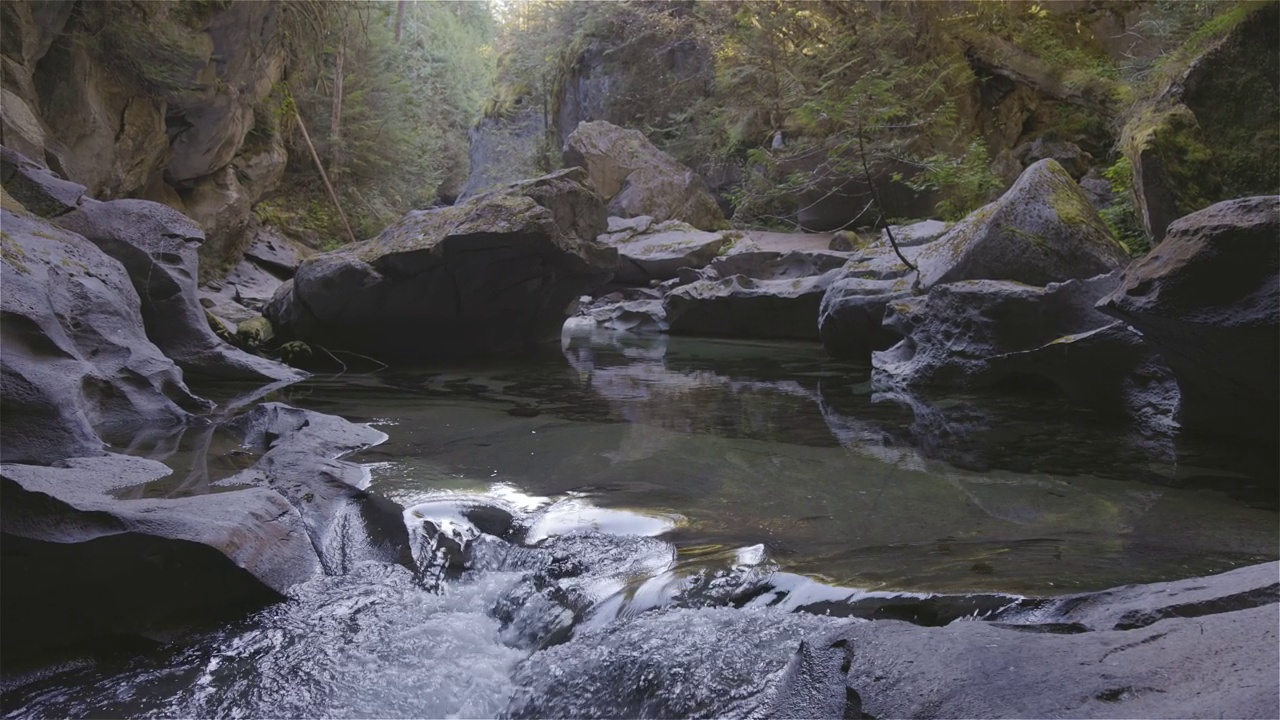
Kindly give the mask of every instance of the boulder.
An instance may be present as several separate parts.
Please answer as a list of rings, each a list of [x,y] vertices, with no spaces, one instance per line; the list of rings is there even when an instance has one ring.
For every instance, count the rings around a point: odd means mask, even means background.
[[[712,260],[703,274],[705,280],[740,275],[757,280],[788,280],[819,275],[843,267],[849,258],[848,254],[829,251],[747,251],[730,253]]]
[[[971,214],[917,256],[921,284],[928,288],[944,283],[977,279],[1006,280],[1042,286],[1048,283],[1095,276],[1124,266],[1129,259],[1071,176],[1055,160],[1045,159],[1025,169],[1015,184],[998,200]]]
[[[778,280],[756,280],[739,274],[718,280],[702,280],[675,288],[662,301],[671,334],[771,339],[800,339],[815,340],[819,338],[817,319],[823,293],[841,271],[833,270],[821,275]]]
[[[1171,368],[1182,394],[1179,422],[1188,430],[1245,436],[1274,441],[1278,430],[1275,410],[1280,393],[1280,197],[1268,196],[1222,202],[1171,223],[1164,241],[1122,273],[1119,286],[1099,303],[1100,310],[1137,328]]]
[[[3,291],[0,295],[0,393],[6,418],[22,418],[21,422],[6,421],[0,457],[4,462],[47,464],[66,457],[101,454],[103,445],[97,433],[126,433],[143,426],[176,425],[187,421],[193,412],[207,410],[210,404],[192,395],[183,382],[181,371],[146,337],[138,295],[123,267],[82,237],[33,216],[2,211],[3,233],[0,237]]]
[[[161,637],[197,622],[221,619],[282,599],[289,586],[313,576],[320,568],[299,514],[275,491],[258,488],[183,498],[120,500],[110,494],[125,486],[144,484],[172,472],[156,461],[135,457],[108,455],[64,461],[58,467],[0,464],[0,508],[4,550],[2,615],[5,629],[1,651],[6,660],[64,646],[126,636]]]
[[[498,353],[524,350],[557,339],[571,302],[609,279],[617,263],[617,252],[592,241],[605,227],[605,211],[598,195],[586,184],[586,172],[573,168],[482,195],[459,205],[410,213],[373,239],[307,259],[263,311],[281,336],[385,360]]]
[[[125,266],[139,296],[143,297],[142,310],[148,333],[168,356],[190,373],[220,378],[271,381],[301,378],[297,371],[275,362],[247,354],[226,344],[215,335],[198,300],[196,285],[197,265],[196,247],[205,239],[202,230],[190,219],[169,207],[144,200],[118,200],[106,202],[86,200],[76,210],[55,219],[61,226],[82,235]]]
[[[52,172],[7,147],[0,147],[0,178],[6,191],[32,213],[46,218],[64,214],[77,208],[87,191],[84,186],[61,179]]]
[[[1092,307],[1097,300],[1117,286],[1117,274],[1034,287],[1011,281],[973,280],[935,286],[927,295],[890,302],[885,312],[884,325],[904,338],[892,348],[872,355],[875,382],[888,386],[978,387],[992,382],[990,360],[996,356],[1038,348],[1070,334],[1094,330],[1111,322]]]
[[[679,220],[702,230],[717,230],[725,225],[724,215],[703,180],[691,170],[656,148],[638,130],[621,128],[606,121],[580,123],[566,141],[564,156],[565,165],[583,167],[608,206],[609,214],[625,218],[646,215],[658,221]]]
[[[890,249],[889,232],[892,232],[894,240],[900,248],[914,247],[927,244],[942,237],[951,227],[951,223],[944,222],[939,220],[925,220],[907,225],[892,225],[881,231],[877,239],[878,246]]]
[[[1038,138],[1032,142],[1024,143],[1012,151],[1024,168],[1044,159],[1052,159],[1061,165],[1072,178],[1078,181],[1086,175],[1093,163],[1093,157],[1074,143],[1066,141],[1055,141]]]
[[[601,244],[618,249],[619,264],[614,276],[615,282],[632,285],[647,285],[653,281],[664,281],[675,277],[681,268],[703,268],[735,241],[736,236],[728,232],[705,232],[679,220],[650,224],[648,216],[633,219],[639,223],[614,222],[617,218],[610,218],[610,232],[600,235]]]
[[[912,282],[906,278],[890,279],[873,279],[842,274],[828,286],[819,306],[818,325],[819,336],[827,352],[833,357],[868,362],[872,352],[887,349],[900,340],[901,336],[894,330],[884,327],[885,308],[890,303],[912,297]]]
[[[202,284],[198,290],[200,304],[231,330],[238,324],[256,317],[286,279],[291,278],[302,261],[315,252],[282,236],[271,227],[258,227],[239,261],[221,278]]]

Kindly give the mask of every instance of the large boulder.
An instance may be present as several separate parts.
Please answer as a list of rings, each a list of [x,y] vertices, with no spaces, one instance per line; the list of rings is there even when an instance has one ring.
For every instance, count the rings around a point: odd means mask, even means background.
[[[318,345],[328,351],[341,350],[386,360],[512,352],[556,340],[572,301],[608,280],[617,264],[616,251],[594,243],[593,238],[605,229],[604,207],[581,169],[569,169],[482,195],[455,206],[410,213],[373,239],[308,259],[274,297],[263,312],[282,336]]]
[[[1069,174],[1055,161],[1047,158],[1027,168],[1015,184],[998,200],[969,215],[937,241],[926,246],[917,261],[920,283],[927,288],[950,282],[979,279],[1006,280],[1041,286],[1076,278],[1086,278],[1116,270],[1128,263],[1128,256],[1103,223],[1087,197]]]
[[[646,285],[653,281],[665,281],[676,277],[680,268],[700,268],[707,265],[736,240],[734,235],[726,232],[708,232],[699,230],[681,220],[656,223],[646,215],[629,220],[610,218],[609,231],[598,238],[601,243],[617,249],[619,254],[619,266],[613,277],[616,282],[631,285]]]
[[[86,187],[67,181],[12,149],[0,146],[0,178],[6,191],[29,211],[42,217],[54,217],[74,210],[86,196]]]
[[[190,373],[220,378],[271,381],[301,378],[297,371],[275,362],[247,354],[228,345],[215,335],[199,302],[196,285],[198,269],[197,247],[204,239],[204,233],[194,221],[169,207],[148,201],[127,199],[104,202],[85,200],[76,210],[55,218],[58,224],[87,238],[125,267],[139,296],[143,299],[142,310],[148,333],[168,356]]]
[[[701,177],[652,145],[639,130],[622,128],[607,122],[582,122],[567,139],[564,156],[566,165],[585,167],[591,181],[608,204],[609,214],[625,218],[647,215],[658,221],[680,220],[702,230],[714,230],[725,226],[724,215]]]
[[[835,358],[868,361],[873,351],[886,350],[902,338],[897,332],[884,326],[885,309],[891,303],[913,296],[912,282],[908,278],[887,279],[869,278],[843,273],[827,287],[819,307],[818,324],[819,336],[827,352]]]
[[[675,288],[662,300],[670,334],[770,339],[818,339],[818,311],[824,292],[840,271],[833,270],[822,274],[791,279],[758,280],[742,275],[734,275],[716,280],[700,280]]]
[[[1099,303],[1100,310],[1137,328],[1170,365],[1183,395],[1179,419],[1188,430],[1245,435],[1273,441],[1277,433],[1276,405],[1280,392],[1280,197],[1268,196],[1222,202],[1170,224],[1164,241],[1123,273],[1119,286]]]
[[[145,335],[139,298],[123,266],[82,237],[27,214],[4,209],[2,213],[0,292],[0,394],[6,419],[0,457],[4,462],[49,463],[70,456],[102,454],[103,445],[98,433],[127,434],[140,427],[174,425],[188,421],[191,412],[206,410],[210,404],[192,395],[183,383],[181,371]]]
[[[889,302],[883,324],[904,338],[889,350],[872,353],[873,379],[879,386],[902,388],[929,386],[959,388],[1002,387],[1008,389],[1040,391],[1050,388],[1081,404],[1138,421],[1146,429],[1170,431],[1179,395],[1168,371],[1134,333],[1095,310],[1094,304],[1119,283],[1118,272],[1089,279],[1054,283],[1042,288],[1007,281],[975,280],[938,286],[923,296]]]
[[[0,507],[4,552],[1,612],[5,629],[1,653],[8,660],[63,646],[122,636],[162,638],[174,630],[204,620],[224,619],[282,598],[289,586],[313,576],[320,568],[298,511],[276,492],[261,487],[184,498],[119,500],[110,494],[124,487],[148,483],[172,472],[156,461],[135,457],[108,455],[68,460],[56,467],[0,464]]]

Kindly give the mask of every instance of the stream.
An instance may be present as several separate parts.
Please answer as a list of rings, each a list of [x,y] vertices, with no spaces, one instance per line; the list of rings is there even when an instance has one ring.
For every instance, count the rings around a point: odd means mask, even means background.
[[[492,717],[745,716],[767,711],[772,686],[803,638],[859,618],[891,617],[929,625],[993,613],[1031,598],[1208,574],[1277,558],[1276,462],[1266,450],[1148,436],[1052,398],[884,393],[872,389],[869,367],[827,359],[820,345],[628,336],[595,331],[565,335],[560,349],[534,358],[320,377],[277,390],[264,398],[372,424],[389,439],[351,458],[368,470],[369,489],[401,504],[411,525],[426,519],[469,538],[466,566],[411,569],[366,562],[347,575],[319,577],[295,588],[290,599],[224,627],[199,629],[165,644],[73,660],[5,687],[5,717]],[[210,428],[174,436],[133,438],[128,451],[168,462],[175,472],[159,482],[125,489],[123,498],[224,491],[219,482],[254,462],[230,432]],[[226,401],[237,389],[223,385],[196,390]]]

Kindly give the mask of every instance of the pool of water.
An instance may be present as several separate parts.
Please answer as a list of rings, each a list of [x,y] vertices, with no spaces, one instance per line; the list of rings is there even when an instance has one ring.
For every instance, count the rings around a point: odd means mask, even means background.
[[[1052,398],[894,394],[874,390],[866,367],[829,360],[818,345],[755,343],[592,333],[565,337],[561,350],[533,358],[318,377],[261,396],[375,425],[389,440],[350,459],[367,464],[372,489],[422,513],[462,500],[505,506],[525,524],[523,543],[514,545],[483,536],[471,568],[427,587],[406,568],[364,565],[348,576],[319,578],[296,588],[290,602],[160,648],[78,660],[8,689],[3,706],[9,716],[443,717],[672,714],[741,715],[754,709],[803,636],[845,621],[792,610],[915,593],[1045,595],[1199,575],[1276,558],[1278,541],[1275,449],[1180,441],[1142,434]],[[163,459],[176,471],[160,482],[121,491],[123,498],[219,491],[218,481],[252,464],[256,457],[215,424],[179,434],[132,439],[128,451]],[[234,386],[200,389],[232,397]],[[662,687],[642,698],[634,688]]]

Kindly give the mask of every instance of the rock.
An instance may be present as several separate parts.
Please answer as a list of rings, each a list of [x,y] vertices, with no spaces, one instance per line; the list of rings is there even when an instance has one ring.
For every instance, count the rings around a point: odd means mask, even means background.
[[[791,279],[755,280],[738,274],[719,280],[703,280],[676,288],[664,298],[663,304],[671,334],[723,336],[745,338],[818,339],[818,311],[824,292],[840,271],[834,270],[821,275]]]
[[[1187,430],[1254,437],[1269,441],[1277,436],[1276,404],[1280,393],[1280,196],[1248,198],[1219,203],[1170,224],[1165,240],[1123,272],[1118,288],[1099,303],[1099,310],[1133,325],[1167,362],[1177,380],[1182,396],[1179,419]]]
[[[274,338],[274,330],[268,320],[259,314],[249,319],[239,323],[236,327],[235,332],[236,337],[241,344],[247,347],[259,348],[268,344]]]
[[[374,239],[306,260],[263,311],[281,336],[319,345],[330,351],[343,350],[383,359],[406,359],[519,351],[558,339],[568,305],[585,292],[607,281],[617,263],[616,251],[591,242],[606,226],[603,206],[580,169],[569,169],[477,197],[460,205],[410,213]]]
[[[483,192],[541,174],[542,148],[547,135],[546,120],[543,110],[526,98],[530,105],[513,114],[513,118],[483,117],[469,130],[469,175],[458,201],[463,202]]]
[[[606,329],[641,334],[666,332],[669,328],[665,320],[665,312],[661,297],[653,297],[631,300],[606,297],[580,308],[579,315],[569,321],[588,321],[591,327],[601,327]]]
[[[259,227],[244,252],[244,257],[257,266],[279,277],[286,278],[292,277],[301,263],[306,259],[314,255],[315,251],[288,238],[272,227]]]
[[[0,504],[5,552],[2,612],[4,625],[3,654],[8,659],[58,647],[132,635],[156,638],[198,622],[227,618],[281,598],[290,585],[311,577],[320,569],[298,513],[276,492],[258,488],[183,498],[119,500],[109,495],[114,488],[145,483],[168,474],[170,469],[154,461],[133,457],[111,455],[69,460],[58,467],[0,464]]]
[[[623,217],[650,216],[657,221],[680,220],[700,230],[715,230],[724,226],[726,219],[703,180],[693,172],[653,146],[638,130],[621,128],[607,122],[582,122],[567,139],[565,149],[565,165],[584,167],[590,179],[608,205],[609,214]]]
[[[676,277],[680,268],[701,268],[710,263],[736,238],[729,232],[703,232],[681,221],[669,221],[656,224],[634,233],[622,230],[600,235],[601,244],[618,249],[619,264],[614,276],[615,281],[623,284],[646,285],[653,281],[663,281]]]
[[[372,560],[415,567],[401,506],[361,489],[367,480],[363,467],[338,458],[386,440],[386,435],[365,425],[354,424],[333,416],[297,409],[278,403],[262,403],[230,424],[230,428],[243,434],[245,447],[264,453],[253,467],[219,482],[231,486],[249,485],[264,487],[280,494],[300,513],[304,528],[326,574],[345,574],[357,561]]]
[[[1280,74],[1280,56],[1258,48],[1274,48],[1280,40],[1280,5],[1266,2],[1230,19],[1239,21],[1214,41],[1211,34],[1200,55],[1189,60],[1155,99],[1129,113],[1118,144],[1133,166],[1134,193],[1139,217],[1155,243],[1161,241],[1170,222],[1217,202],[1246,196],[1276,194],[1280,191],[1275,168],[1280,161],[1280,139],[1275,131],[1275,117],[1280,108],[1280,91],[1274,79]]]
[[[818,324],[819,335],[827,352],[837,358],[868,361],[873,351],[886,350],[901,339],[901,334],[883,326],[886,305],[912,296],[912,282],[906,278],[890,279],[872,279],[842,275],[831,283],[824,294],[819,307]]]
[[[1110,183],[1096,168],[1091,168],[1079,181],[1079,185],[1095,209],[1100,212],[1113,206],[1117,200],[1117,196]]]
[[[706,280],[739,275],[758,280],[788,280],[819,275],[843,267],[850,257],[844,253],[821,251],[746,251],[731,253],[713,260],[709,265]]]
[[[1003,197],[971,214],[917,256],[921,283],[926,289],[944,283],[976,279],[1009,280],[1035,285],[1095,276],[1125,266],[1129,256],[1113,237],[1075,181],[1054,160],[1042,160],[1030,166]]]
[[[1054,159],[1076,182],[1084,177],[1093,164],[1093,157],[1074,143],[1066,141],[1053,141],[1038,138],[1032,142],[1022,144],[1012,151],[1024,168],[1044,159]]]
[[[0,254],[3,264],[0,299],[4,320],[0,327],[0,393],[7,418],[22,418],[22,422],[6,422],[0,459],[6,462],[47,464],[66,457],[101,454],[103,445],[97,433],[127,433],[142,426],[176,425],[188,421],[190,413],[208,409],[209,404],[188,392],[179,369],[145,335],[139,299],[123,267],[85,239],[37,218],[4,210]]]
[[[213,377],[271,381],[301,378],[297,371],[275,362],[250,355],[231,347],[218,338],[210,328],[197,296],[196,283],[197,265],[196,246],[203,241],[203,232],[194,222],[171,208],[144,200],[120,200],[105,202],[86,200],[78,209],[55,219],[61,226],[83,235],[125,266],[138,293],[144,300],[142,310],[148,333],[168,356],[189,372]]]
[[[1042,288],[1009,281],[973,280],[935,286],[927,295],[889,302],[885,313],[884,326],[904,337],[894,348],[872,354],[875,381],[890,386],[912,386],[977,387],[991,382],[990,359],[996,356],[1038,348],[1072,333],[1085,332],[1109,324],[1109,320],[1093,309],[1094,303],[1117,285],[1115,274],[1052,284]]]
[[[85,196],[86,188],[81,185],[63,180],[47,169],[6,147],[0,147],[0,171],[6,191],[29,211],[39,216],[49,218],[75,210]]]
[[[891,225],[887,230],[892,232],[895,241],[900,248],[915,247],[927,244],[942,237],[950,228],[952,224],[937,220],[926,220],[906,225]],[[891,248],[887,231],[881,231],[877,240],[880,247]]]
[[[292,277],[300,263],[314,252],[282,236],[272,228],[260,227],[255,229],[253,238],[239,261],[220,279],[204,283],[198,290],[200,303],[234,332],[236,324],[255,318],[279,289],[284,280]]]

